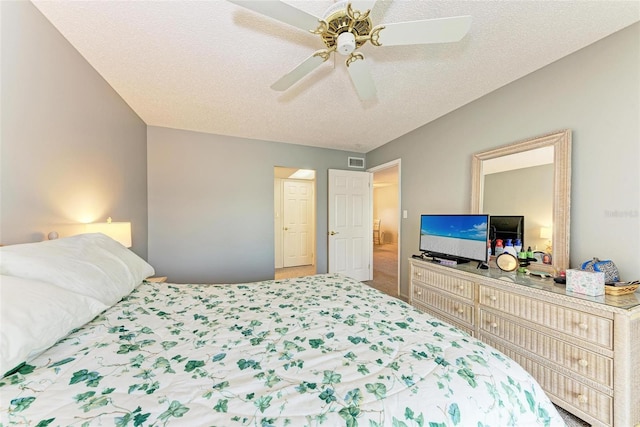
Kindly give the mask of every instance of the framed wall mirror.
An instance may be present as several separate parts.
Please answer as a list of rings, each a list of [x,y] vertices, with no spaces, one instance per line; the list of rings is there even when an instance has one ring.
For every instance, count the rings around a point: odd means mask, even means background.
[[[571,130],[563,130],[557,132],[506,145],[487,151],[474,154],[472,159],[471,213],[485,213],[498,216],[524,216],[524,226],[523,247],[535,249],[538,262],[531,266],[532,270],[554,273],[569,268],[570,206],[571,166]]]

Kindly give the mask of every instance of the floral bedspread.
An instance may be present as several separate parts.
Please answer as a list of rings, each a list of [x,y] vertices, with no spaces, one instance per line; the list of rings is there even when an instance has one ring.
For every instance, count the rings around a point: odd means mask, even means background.
[[[115,426],[175,425],[180,426],[273,426],[549,426],[564,425],[555,408],[529,374],[503,354],[456,329],[370,287],[339,275],[318,275],[304,278],[234,285],[178,285],[162,283],[143,283],[130,295],[14,373],[0,380],[0,426],[19,425],[42,426],[96,425]]]

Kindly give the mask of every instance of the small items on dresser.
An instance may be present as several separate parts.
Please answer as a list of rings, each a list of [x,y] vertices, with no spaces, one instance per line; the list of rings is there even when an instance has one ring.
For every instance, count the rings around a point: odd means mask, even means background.
[[[595,296],[605,295],[605,276],[603,272],[586,271],[575,269],[570,269],[566,271],[566,290],[569,292],[573,292],[586,295]]]
[[[512,256],[516,258],[518,257],[518,253],[514,247],[512,241],[512,239],[506,239],[506,241],[505,246],[503,252],[511,254]]]
[[[601,261],[597,258],[595,258],[581,264],[580,269],[575,269],[567,270],[566,279],[567,291],[593,296],[605,295],[623,295],[635,292],[640,285],[640,281],[624,282],[620,280],[617,268],[612,260]]]
[[[593,259],[585,262],[581,264],[581,270],[596,272],[602,272],[604,276],[605,283],[610,284],[620,281],[618,270],[614,262],[610,260],[601,260],[595,257]]]
[[[613,284],[609,285],[605,283],[605,293],[608,295],[624,295],[632,293],[636,291],[640,285],[640,281],[636,280],[629,282],[622,282],[620,281]]]
[[[497,256],[503,253],[504,252],[503,241],[502,239],[496,239],[494,255]]]
[[[496,264],[500,270],[507,272],[514,271],[518,267],[519,263],[517,258],[509,252],[504,252],[496,257]]]
[[[595,257],[594,258],[581,264],[581,270],[593,272],[601,272],[604,276],[604,292],[608,295],[623,295],[635,292],[640,284],[639,281],[621,282],[618,270],[614,262],[610,260],[601,260]]]

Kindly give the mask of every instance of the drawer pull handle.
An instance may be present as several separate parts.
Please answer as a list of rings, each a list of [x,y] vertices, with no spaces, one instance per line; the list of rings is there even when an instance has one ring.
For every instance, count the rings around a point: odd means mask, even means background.
[[[461,314],[464,313],[464,308],[462,307],[456,307],[455,310],[459,313]]]
[[[493,323],[490,323],[491,328],[495,329],[498,326],[496,322],[491,322]]]
[[[464,290],[464,285],[459,285],[458,289],[459,287],[459,290]]]
[[[584,323],[580,323],[579,326],[579,328],[583,330],[587,330],[588,328],[588,324]]]
[[[492,301],[497,301],[497,296],[493,295],[492,295],[488,298]]]
[[[579,359],[578,364],[582,367],[587,367],[588,365],[588,361],[584,359]]]
[[[416,272],[416,276],[420,277],[421,275],[421,273],[420,272]]]
[[[420,296],[422,296],[422,291],[417,291],[417,295]]]
[[[578,402],[584,404],[588,402],[588,399],[586,395],[582,394],[578,395]]]

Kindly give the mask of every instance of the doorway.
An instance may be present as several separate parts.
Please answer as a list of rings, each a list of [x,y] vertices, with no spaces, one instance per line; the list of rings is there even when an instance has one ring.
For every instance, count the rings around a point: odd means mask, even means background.
[[[316,258],[315,254],[316,240],[316,215],[315,211],[316,201],[315,197],[316,191],[315,171],[311,170],[295,168],[274,167],[274,207],[275,279],[281,279],[316,274]]]
[[[399,272],[400,266],[399,260],[400,254],[401,197],[400,190],[400,159],[369,169],[373,174],[373,193],[372,208],[374,224],[379,220],[379,226],[373,232],[373,280],[365,283],[392,296],[399,297],[399,283],[400,276]]]

